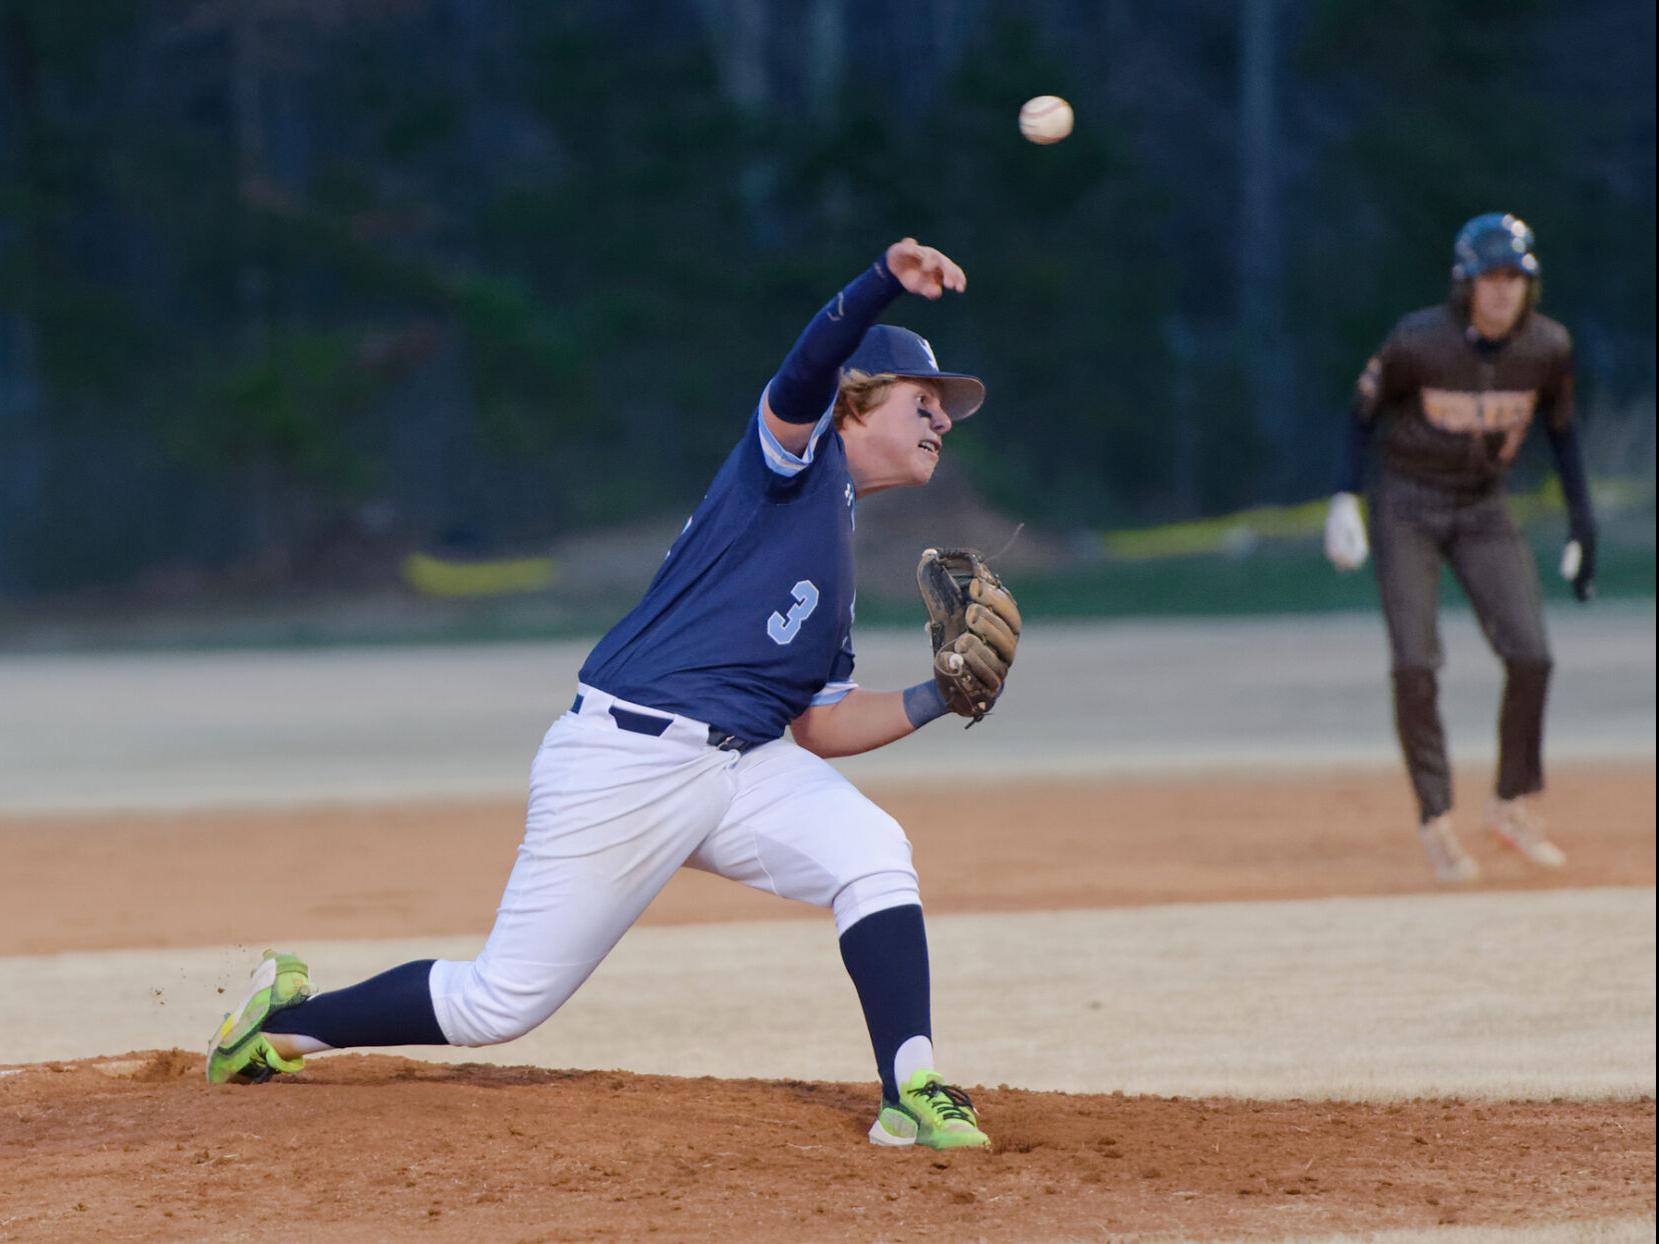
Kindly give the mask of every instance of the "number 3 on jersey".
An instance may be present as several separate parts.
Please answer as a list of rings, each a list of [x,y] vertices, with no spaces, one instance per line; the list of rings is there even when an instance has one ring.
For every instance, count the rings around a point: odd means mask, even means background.
[[[778,645],[787,645],[795,639],[805,621],[814,612],[819,600],[819,591],[811,581],[801,580],[794,585],[791,593],[796,603],[789,609],[787,617],[774,610],[767,622],[767,634]]]

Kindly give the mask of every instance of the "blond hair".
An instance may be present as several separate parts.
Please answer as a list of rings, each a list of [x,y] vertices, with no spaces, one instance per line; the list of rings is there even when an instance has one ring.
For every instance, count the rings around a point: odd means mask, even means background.
[[[834,425],[839,431],[848,420],[861,423],[868,412],[881,404],[899,378],[893,373],[870,373],[855,369],[847,369],[843,374],[834,407]]]

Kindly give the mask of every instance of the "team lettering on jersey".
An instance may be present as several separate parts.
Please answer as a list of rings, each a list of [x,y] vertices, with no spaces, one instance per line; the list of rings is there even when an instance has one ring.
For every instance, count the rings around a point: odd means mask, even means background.
[[[1479,434],[1504,433],[1504,439],[1498,456],[1505,462],[1513,459],[1533,418],[1538,398],[1537,390],[1512,390],[1464,391],[1424,387],[1419,391],[1423,413],[1432,425],[1446,432]]]

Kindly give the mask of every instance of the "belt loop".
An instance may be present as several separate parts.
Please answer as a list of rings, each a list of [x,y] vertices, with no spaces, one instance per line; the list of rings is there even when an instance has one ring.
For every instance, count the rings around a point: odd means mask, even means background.
[[[629,732],[658,737],[662,736],[674,722],[675,718],[631,711],[612,704],[609,709],[609,714],[615,721],[618,727]]]
[[[740,754],[749,750],[752,744],[729,732],[723,731],[711,724],[708,728],[708,744],[718,750],[735,752]]]

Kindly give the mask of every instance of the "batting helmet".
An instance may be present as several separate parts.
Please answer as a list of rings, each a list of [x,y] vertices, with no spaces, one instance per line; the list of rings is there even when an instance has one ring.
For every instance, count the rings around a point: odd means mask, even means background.
[[[1538,278],[1542,269],[1533,251],[1535,240],[1532,229],[1514,215],[1503,213],[1486,213],[1473,218],[1463,225],[1454,243],[1453,281],[1468,281],[1485,272],[1511,267],[1529,277]]]

